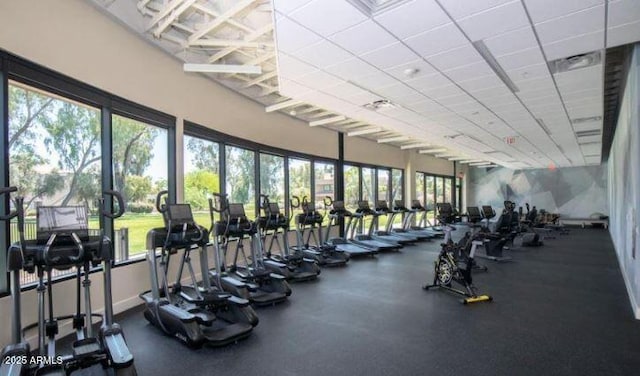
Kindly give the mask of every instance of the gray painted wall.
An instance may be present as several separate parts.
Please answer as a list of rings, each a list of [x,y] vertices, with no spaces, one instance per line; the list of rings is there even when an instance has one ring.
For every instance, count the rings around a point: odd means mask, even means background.
[[[492,205],[497,211],[503,207],[503,201],[509,200],[524,208],[525,203],[536,206],[538,210],[543,209],[553,213],[558,213],[564,217],[582,218],[587,217],[594,213],[602,213],[608,216],[607,181],[607,170],[606,166],[569,167],[552,170],[547,169],[521,170],[516,171],[504,168],[494,168],[489,170],[482,168],[471,168],[469,172],[467,197],[469,205]]]
[[[640,207],[640,134],[639,110],[640,104],[640,45],[636,44],[634,51],[617,125],[616,131],[609,156],[609,200],[612,214],[609,228],[636,318],[640,320],[640,263],[640,239],[638,225],[638,211]]]

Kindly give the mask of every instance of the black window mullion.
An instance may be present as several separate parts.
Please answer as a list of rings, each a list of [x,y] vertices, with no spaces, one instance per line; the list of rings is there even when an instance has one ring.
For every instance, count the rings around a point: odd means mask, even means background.
[[[253,151],[254,157],[254,209],[256,219],[260,214],[260,196],[261,192],[260,171],[260,153],[256,150]]]
[[[103,106],[101,110],[101,146],[102,150],[101,169],[102,191],[113,189],[113,151],[112,146],[113,142],[112,131],[112,114],[110,106]],[[101,227],[106,235],[111,239],[115,239],[114,234],[114,219],[103,217],[99,220],[103,222]],[[113,201],[111,196],[105,196],[105,204],[108,208],[113,206]]]
[[[315,163],[314,159],[310,159],[310,198],[312,202],[316,205],[319,204],[315,202]]]
[[[223,143],[219,143],[219,174],[220,188],[220,192],[223,197],[227,194],[226,189],[226,145]]]
[[[284,199],[285,205],[285,209],[284,207],[286,217],[289,218],[291,214],[290,201],[291,197],[290,196],[289,171],[289,158],[285,156],[284,161],[284,173],[285,195]]]
[[[173,126],[168,128],[167,143],[168,172],[167,181],[167,186],[169,193],[169,198],[170,202],[175,203],[178,201],[176,196],[177,190],[176,173],[177,175],[176,152],[176,135],[175,120]]]
[[[0,164],[0,183],[3,188],[9,186],[9,157],[8,142],[9,134],[8,111],[8,81],[6,72],[7,68],[5,56],[0,56],[0,129],[3,129],[0,133],[0,152],[3,157],[4,163]],[[0,289],[0,297],[6,295],[9,288],[9,277],[6,266],[6,251],[0,252]],[[10,237],[6,235],[10,234],[10,222],[5,220],[2,224],[4,231],[0,231],[0,244],[5,250],[9,248]],[[0,213],[6,213],[9,206],[9,198],[6,194],[0,202]]]

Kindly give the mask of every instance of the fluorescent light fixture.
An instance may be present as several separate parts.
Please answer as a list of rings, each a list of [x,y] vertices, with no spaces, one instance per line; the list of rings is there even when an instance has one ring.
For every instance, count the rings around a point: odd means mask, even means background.
[[[431,154],[443,152],[445,152],[448,150],[445,148],[438,148],[436,149],[423,149],[418,151],[419,154]]]
[[[409,149],[427,147],[432,145],[428,143],[418,142],[420,143],[413,143],[399,146],[401,150],[405,150]]]
[[[339,116],[335,116],[327,118],[309,122],[309,126],[313,127],[316,126],[324,125],[337,122],[342,121],[346,119],[346,117],[341,115],[337,115]]]
[[[296,106],[302,103],[301,101],[297,100],[288,100],[268,106],[265,109],[266,112],[272,112],[286,108],[294,106]]]
[[[519,89],[511,80],[492,54],[483,41],[480,40],[472,43],[477,51],[484,59],[494,72],[513,93],[519,92]]]
[[[222,64],[199,64],[185,63],[183,66],[183,70],[186,72],[216,73],[225,73],[248,74],[261,74],[262,70],[261,66],[242,65]]]
[[[395,137],[390,137],[379,139],[376,141],[379,143],[386,143],[393,142],[406,141],[410,138],[406,136],[393,136]]]
[[[352,131],[347,133],[347,135],[351,137],[377,133],[381,132],[384,130],[380,127],[368,127],[370,128],[365,128]]]

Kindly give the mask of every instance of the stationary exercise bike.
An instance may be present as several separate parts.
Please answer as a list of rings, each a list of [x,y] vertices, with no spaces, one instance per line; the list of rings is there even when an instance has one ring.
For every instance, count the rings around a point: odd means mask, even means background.
[[[462,303],[466,304],[489,301],[492,301],[492,297],[484,294],[478,294],[475,287],[472,282],[472,273],[475,263],[474,258],[477,247],[483,244],[482,236],[478,235],[471,239],[471,249],[468,255],[463,259],[455,256],[461,252],[461,246],[450,241],[451,237],[451,232],[455,229],[448,220],[441,217],[442,228],[445,233],[445,242],[441,244],[442,248],[435,262],[433,283],[422,287],[426,290],[437,287],[450,291],[463,296]],[[453,287],[453,281],[460,285],[463,289]]]

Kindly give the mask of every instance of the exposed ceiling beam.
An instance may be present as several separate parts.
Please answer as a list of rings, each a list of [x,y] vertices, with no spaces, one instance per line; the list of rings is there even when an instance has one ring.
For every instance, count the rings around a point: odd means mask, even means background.
[[[272,78],[276,76],[277,75],[277,71],[273,70],[275,71],[269,72],[268,72],[254,79],[247,82],[243,85],[243,88],[247,88],[253,85],[255,85],[262,82]]]
[[[384,130],[380,127],[367,127],[365,128],[364,128],[348,132],[347,135],[351,137],[377,133],[381,132]]]
[[[245,41],[252,42],[273,29],[273,23],[269,23],[264,26],[253,32],[245,37]],[[210,57],[208,61],[212,62],[216,61],[237,50],[237,47],[228,47],[218,52]],[[273,45],[273,43],[270,44]]]
[[[465,164],[478,162],[482,162],[482,160],[476,159],[469,159],[465,160],[461,160],[459,163]]]
[[[377,140],[377,143],[386,143],[395,142],[406,141],[410,139],[408,136],[391,136],[393,137],[389,137],[380,139]]]
[[[410,149],[419,148],[431,146],[431,144],[422,142],[418,142],[420,143],[414,143],[402,145],[400,147],[401,150],[405,150]]]
[[[333,115],[334,113],[330,111],[325,111],[327,110],[322,109],[322,112],[308,116],[309,119],[315,119],[327,116],[328,115]]]
[[[447,153],[443,154],[436,154],[435,157],[438,158],[447,158],[454,157],[454,155],[449,153],[450,154],[446,154]]]
[[[303,110],[297,111],[296,111],[298,115],[306,114],[315,112],[320,111],[325,111],[321,108],[315,107],[311,105],[309,107]]]
[[[491,162],[475,162],[473,163],[469,163],[469,166],[480,166],[489,165],[493,163]]]
[[[451,158],[448,158],[449,161],[461,161],[466,159],[466,157],[455,157]]]
[[[346,118],[346,117],[342,115],[337,115],[339,116],[335,116],[327,118],[309,122],[309,126],[313,127],[316,126],[324,125],[333,123],[347,119]]]
[[[197,3],[192,6],[193,7],[210,16],[215,17],[220,17],[220,13],[214,10]],[[231,18],[226,21],[227,23],[236,27],[246,32],[251,33],[255,31],[251,28]]]
[[[163,7],[153,16],[151,20],[148,24],[146,30],[147,31],[151,30],[154,26],[167,16],[175,9],[185,2],[183,0],[172,0]]]
[[[159,22],[157,28],[153,31],[153,35],[158,38],[169,26],[173,24],[175,20],[179,18],[182,14],[194,4],[196,0],[184,0],[181,5],[166,16],[162,22]],[[154,22],[152,21],[154,25],[158,21]],[[148,30],[152,28],[151,25]]]
[[[291,100],[286,100],[282,102],[271,105],[266,107],[265,110],[267,112],[272,112],[280,110],[286,108],[298,105],[302,103],[302,101],[290,99]]]
[[[191,46],[214,47],[236,47],[233,49],[242,48],[256,48],[264,46],[267,47],[273,47],[275,43],[271,42],[255,42],[244,40],[220,39],[200,39],[190,44]],[[214,61],[216,60],[210,59]]]
[[[431,154],[443,152],[447,151],[449,149],[443,148],[436,148],[434,149],[422,149],[417,152],[420,154]]]
[[[254,74],[261,74],[262,70],[260,66],[241,65],[227,64],[202,64],[186,63],[182,65],[185,72],[219,73],[231,73]]]
[[[218,17],[204,25],[198,30],[188,38],[188,44],[191,45],[198,40],[221,25],[235,15],[249,6],[255,2],[255,0],[242,0],[244,1],[239,1],[232,7],[223,13]]]

